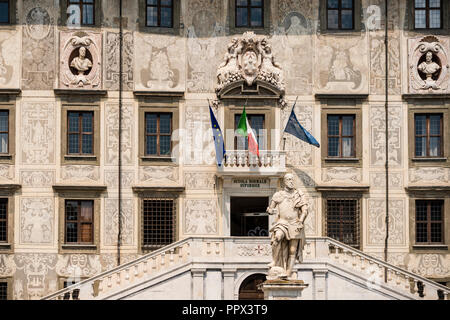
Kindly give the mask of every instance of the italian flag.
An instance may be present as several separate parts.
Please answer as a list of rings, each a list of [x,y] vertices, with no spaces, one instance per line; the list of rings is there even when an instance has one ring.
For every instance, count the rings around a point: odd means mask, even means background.
[[[237,132],[240,135],[248,138],[248,150],[255,155],[259,156],[259,150],[258,143],[256,139],[256,136],[249,123],[246,114],[245,107],[244,105],[244,109],[239,121]]]

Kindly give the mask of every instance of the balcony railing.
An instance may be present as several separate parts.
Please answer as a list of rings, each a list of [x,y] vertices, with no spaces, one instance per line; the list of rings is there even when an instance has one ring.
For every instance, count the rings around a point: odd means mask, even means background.
[[[253,172],[261,174],[283,174],[286,170],[286,155],[285,151],[269,150],[259,150],[260,155],[259,157],[251,153],[247,150],[227,150],[223,165],[218,170],[223,173],[246,173]]]

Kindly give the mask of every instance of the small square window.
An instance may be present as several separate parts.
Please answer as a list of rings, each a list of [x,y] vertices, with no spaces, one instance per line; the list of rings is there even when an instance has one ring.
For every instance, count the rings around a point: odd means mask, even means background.
[[[146,27],[154,27],[173,28],[173,10],[174,12],[173,0],[146,0]]]
[[[73,12],[70,14],[78,14],[78,11],[80,16],[79,17],[75,17],[77,22],[78,20],[81,26],[82,25],[91,26],[95,25],[95,0],[69,0],[67,4],[68,8],[70,7],[74,8],[75,6],[77,10],[70,10]]]
[[[327,20],[327,29],[332,30],[351,30],[354,28],[355,6],[354,0],[327,0],[327,6],[326,10]]]
[[[255,27],[264,27],[264,0],[235,0],[235,27],[246,27],[250,28]]]
[[[10,24],[10,5],[11,5],[9,0],[0,0],[0,24]]]
[[[414,29],[438,29],[442,28],[442,0],[414,0]]]

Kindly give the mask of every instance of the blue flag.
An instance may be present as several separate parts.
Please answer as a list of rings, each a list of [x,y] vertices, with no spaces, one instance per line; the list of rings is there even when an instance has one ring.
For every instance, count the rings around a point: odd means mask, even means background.
[[[305,129],[302,126],[297,119],[297,118],[294,111],[295,104],[291,112],[290,116],[285,128],[285,132],[289,133],[302,140],[317,147],[320,147],[320,145],[314,137]]]
[[[216,157],[218,166],[221,166],[226,152],[225,149],[223,137],[220,127],[212,110],[210,106],[209,106],[211,122],[214,141],[216,153]]]

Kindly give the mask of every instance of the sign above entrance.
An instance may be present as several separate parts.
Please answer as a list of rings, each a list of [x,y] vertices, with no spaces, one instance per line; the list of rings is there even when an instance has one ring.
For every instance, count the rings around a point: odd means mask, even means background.
[[[232,180],[232,184],[234,187],[247,188],[266,188],[270,187],[270,180],[266,178],[235,178],[233,179]]]

